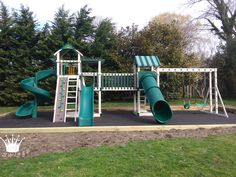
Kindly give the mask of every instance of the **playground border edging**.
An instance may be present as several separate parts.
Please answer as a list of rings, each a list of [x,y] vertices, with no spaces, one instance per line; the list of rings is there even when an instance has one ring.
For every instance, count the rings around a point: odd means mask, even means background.
[[[143,126],[105,126],[85,127],[54,127],[34,128],[0,128],[0,134],[6,134],[31,133],[62,133],[81,132],[110,132],[139,131],[167,131],[172,129],[179,130],[187,130],[203,128],[203,129],[222,128],[231,128],[236,127],[236,124],[214,124],[212,125],[171,125]]]

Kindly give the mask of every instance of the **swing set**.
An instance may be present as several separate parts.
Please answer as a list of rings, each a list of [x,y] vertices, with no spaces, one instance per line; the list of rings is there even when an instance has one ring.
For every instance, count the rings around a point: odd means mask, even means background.
[[[157,72],[158,77],[157,78],[158,87],[159,86],[161,85],[160,81],[160,77],[161,73],[168,73],[166,74],[172,73],[176,74],[177,73],[181,73],[185,76],[187,77],[183,77],[183,105],[184,109],[189,109],[192,107],[201,107],[200,111],[201,111],[218,115],[226,117],[229,117],[226,110],[220,93],[218,88],[217,75],[217,69],[215,68],[157,68],[156,72]],[[199,78],[191,79],[189,73],[194,73],[198,76],[202,74],[199,73],[204,73],[204,76]],[[223,113],[219,113],[219,103],[223,109]],[[198,102],[198,97],[201,98],[202,102]]]
[[[204,73],[203,77],[199,79],[198,77],[196,80],[196,81],[188,76],[188,81],[187,85],[185,80],[186,78],[185,74],[183,77],[183,105],[184,109],[190,109],[191,106],[195,106],[203,108],[209,106],[208,101],[208,95],[209,93],[207,89],[207,82],[206,73]],[[202,101],[199,103],[197,102],[199,96]],[[194,98],[194,103],[191,103],[191,102]]]

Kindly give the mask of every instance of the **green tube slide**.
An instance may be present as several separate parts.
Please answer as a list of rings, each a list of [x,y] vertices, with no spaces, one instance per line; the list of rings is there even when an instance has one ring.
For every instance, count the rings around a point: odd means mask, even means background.
[[[146,71],[144,72],[140,72],[139,75],[139,80],[141,85],[144,90],[146,96],[149,102],[150,106],[150,108],[156,121],[160,123],[167,123],[172,117],[172,111],[169,105],[165,100],[162,94],[160,89],[157,85],[156,79],[156,73],[154,72]]]
[[[83,86],[82,89],[80,101],[80,105],[79,122],[79,126],[93,126],[94,124],[94,91],[94,87],[92,86]]]
[[[26,90],[34,94],[35,95],[35,99],[33,101],[29,101],[24,104],[18,108],[18,109],[16,112],[16,116],[20,117],[31,116],[33,117],[31,118],[36,118],[37,116],[37,106],[40,101],[46,99],[44,98],[49,98],[50,94],[48,91],[38,87],[37,84],[39,80],[45,79],[51,76],[55,75],[55,70],[51,69],[47,69],[49,70],[44,70],[40,71],[35,74],[35,77],[31,77],[23,80],[20,82],[21,87]]]

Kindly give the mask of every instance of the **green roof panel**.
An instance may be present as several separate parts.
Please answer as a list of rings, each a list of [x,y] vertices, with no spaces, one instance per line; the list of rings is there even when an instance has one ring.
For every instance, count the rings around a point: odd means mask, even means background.
[[[138,67],[152,67],[150,66],[158,67],[160,66],[160,62],[158,56],[135,56],[135,62]]]
[[[75,49],[71,44],[67,43],[61,48],[62,50],[66,49],[70,49],[75,50]]]

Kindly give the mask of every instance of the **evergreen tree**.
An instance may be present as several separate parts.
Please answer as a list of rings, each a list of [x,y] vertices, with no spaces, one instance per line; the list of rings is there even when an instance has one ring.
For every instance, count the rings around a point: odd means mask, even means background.
[[[12,50],[12,38],[13,36],[12,31],[13,33],[12,28],[13,23],[12,18],[8,9],[4,4],[4,3],[0,1],[0,105],[7,105],[9,101],[10,98],[11,100],[11,94],[8,89],[10,89],[11,85],[8,85],[8,78],[12,71],[11,72],[12,59],[10,51]]]
[[[93,43],[91,47],[91,55],[95,57],[98,57],[103,58],[106,60],[103,66],[104,70],[109,71],[115,71],[119,70],[121,66],[120,65],[119,57],[117,53],[117,47],[116,49],[117,43],[117,39],[116,37],[114,24],[112,23],[110,19],[105,19],[101,21],[96,29],[95,34],[95,38]]]
[[[38,62],[38,71],[41,70],[43,70],[55,67],[56,63],[55,62],[55,58],[53,55],[55,51],[50,47],[52,42],[50,37],[51,35],[50,27],[48,23],[46,23],[42,29],[38,32],[38,41],[36,47],[36,58]],[[50,91],[51,99],[47,100],[44,100],[48,103],[54,104],[53,103],[54,100],[53,97],[55,95],[56,81],[56,77],[51,77],[41,81],[38,83],[39,87],[43,88],[49,91]],[[46,102],[41,102],[44,103]]]
[[[70,14],[70,12],[69,10],[65,10],[64,5],[63,6],[59,8],[54,17],[54,19],[52,23],[51,35],[50,40],[51,44],[50,44],[52,49],[55,51],[56,51],[61,48],[64,44],[68,43],[73,42],[73,35],[74,37],[73,28],[74,16]]]
[[[133,24],[131,27],[127,26],[126,28],[120,28],[122,29],[118,31],[117,38],[118,42],[117,43],[117,51],[120,57],[120,61],[122,66],[121,70],[123,71],[121,72],[133,72],[133,68],[132,67],[134,60],[135,55],[137,55],[139,54],[138,47],[138,41],[139,37],[138,26]]]
[[[48,68],[53,66],[52,58],[54,57],[53,55],[55,51],[50,47],[52,42],[50,36],[51,36],[50,27],[48,23],[46,23],[42,29],[38,33],[38,41],[36,47],[37,47],[36,52],[36,57],[39,63],[39,69],[48,69]]]
[[[11,56],[10,60],[11,62],[9,66],[10,74],[8,74],[6,81],[7,81],[6,86],[9,88],[4,92],[11,94],[11,101],[7,104],[12,104],[12,105],[21,103],[29,99],[30,94],[24,90],[20,86],[20,82],[21,80],[34,75],[34,74],[38,69],[38,62],[35,58],[35,53],[36,49],[37,39],[36,22],[33,16],[33,12],[31,12],[29,8],[22,5],[19,11],[14,11],[13,16],[13,24],[12,28],[13,32],[13,39],[12,50],[9,51]]]
[[[90,46],[94,39],[95,25],[94,27],[93,22],[95,17],[94,16],[90,16],[92,9],[85,5],[84,7],[80,9],[80,11],[76,14],[74,27],[75,31],[74,30],[75,47],[77,48],[83,53],[87,55],[89,54],[89,52]]]

